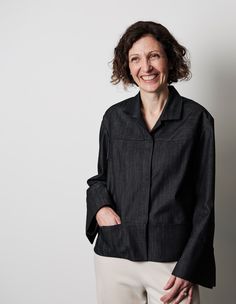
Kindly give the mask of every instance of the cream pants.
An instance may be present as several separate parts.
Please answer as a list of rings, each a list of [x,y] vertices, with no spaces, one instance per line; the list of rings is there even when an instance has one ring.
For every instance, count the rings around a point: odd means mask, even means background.
[[[94,260],[96,283],[97,304],[164,304],[160,299],[163,295],[167,293],[163,288],[169,278],[174,267],[177,262],[173,262],[163,263],[147,261],[141,262],[136,262],[121,258],[108,257],[99,255],[94,252]],[[200,304],[199,287],[198,285],[194,285],[193,297],[191,304]],[[187,299],[187,297],[179,303],[183,304],[186,303]]]

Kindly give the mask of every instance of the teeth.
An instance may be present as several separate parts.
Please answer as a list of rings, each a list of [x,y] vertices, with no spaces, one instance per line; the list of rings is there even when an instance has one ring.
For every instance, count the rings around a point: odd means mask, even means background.
[[[145,80],[151,80],[155,78],[156,76],[156,74],[154,75],[143,76],[141,77]]]

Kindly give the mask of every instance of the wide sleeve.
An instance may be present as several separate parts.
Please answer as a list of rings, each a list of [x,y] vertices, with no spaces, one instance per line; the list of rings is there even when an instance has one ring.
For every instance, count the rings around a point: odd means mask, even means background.
[[[204,121],[203,125],[196,149],[194,171],[194,192],[195,202],[192,220],[192,230],[189,239],[183,252],[172,273],[174,275],[205,287],[211,288],[215,286],[215,261],[213,243],[215,224],[214,206],[215,194],[215,144],[214,119],[208,112],[204,114],[203,121]]]
[[[86,222],[86,235],[91,244],[93,242],[97,233],[99,227],[96,220],[96,213],[101,207],[108,206],[113,207],[112,198],[108,192],[106,183],[107,177],[107,166],[109,154],[109,136],[106,125],[105,118],[103,117],[100,128],[99,135],[99,151],[97,167],[97,175],[91,177],[86,181],[89,187],[86,192],[87,213]]]

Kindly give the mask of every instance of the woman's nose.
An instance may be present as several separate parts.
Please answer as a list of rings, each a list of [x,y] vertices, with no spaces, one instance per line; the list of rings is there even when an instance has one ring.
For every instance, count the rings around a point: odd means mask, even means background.
[[[152,65],[151,65],[149,60],[148,58],[144,58],[141,62],[141,68],[143,72],[148,72],[152,70]]]

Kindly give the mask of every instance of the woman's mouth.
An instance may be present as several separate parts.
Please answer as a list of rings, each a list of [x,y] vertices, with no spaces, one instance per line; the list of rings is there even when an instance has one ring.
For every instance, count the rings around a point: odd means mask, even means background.
[[[151,75],[147,75],[143,76],[145,75],[141,76],[141,79],[145,81],[146,82],[150,82],[154,80],[154,78],[155,80],[158,75],[159,74],[157,74],[153,74]]]

